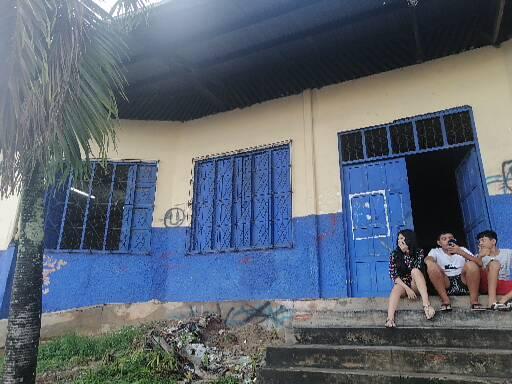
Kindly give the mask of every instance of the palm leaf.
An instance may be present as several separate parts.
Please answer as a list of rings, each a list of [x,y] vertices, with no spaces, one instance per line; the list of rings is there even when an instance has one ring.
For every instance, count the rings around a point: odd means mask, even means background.
[[[5,0],[0,3],[0,197],[17,192],[28,179],[36,164],[42,165],[44,181],[48,184],[54,184],[58,175],[66,176],[72,173],[79,178],[86,177],[89,166],[86,162],[91,158],[105,158],[111,145],[115,143],[115,126],[118,115],[116,96],[124,94],[125,79],[121,63],[126,55],[126,45],[123,40],[122,24],[116,21],[92,0]],[[145,7],[145,0],[119,0],[115,6],[118,11],[128,12],[127,17]]]

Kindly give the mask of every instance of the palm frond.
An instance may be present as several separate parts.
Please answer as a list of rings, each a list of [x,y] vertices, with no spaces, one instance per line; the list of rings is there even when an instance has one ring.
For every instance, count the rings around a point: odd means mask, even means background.
[[[109,13],[113,16],[134,15],[147,9],[147,5],[148,1],[146,0],[117,0],[113,5]]]
[[[112,17],[92,0],[5,0],[0,3],[0,98],[0,196],[8,195],[18,191],[30,175],[36,163],[42,165],[45,182],[53,185],[58,175],[65,176],[73,173],[80,178],[86,176],[89,168],[87,162],[90,157],[105,157],[110,146],[115,143],[115,125],[118,115],[116,95],[122,95],[125,82],[122,65],[126,52],[122,31]],[[144,0],[120,0],[118,6],[132,13],[144,7]]]
[[[112,6],[109,12],[121,29],[126,33],[128,33],[137,28],[143,21],[147,23],[149,19],[149,14],[152,7],[149,5],[151,0],[117,0]]]

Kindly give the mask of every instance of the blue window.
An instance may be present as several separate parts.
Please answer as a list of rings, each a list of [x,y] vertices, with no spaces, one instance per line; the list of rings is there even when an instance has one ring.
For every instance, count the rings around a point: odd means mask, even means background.
[[[68,251],[81,250],[141,253],[148,253],[150,249],[151,226],[156,184],[156,163],[108,162],[105,167],[93,161],[90,180],[84,181],[69,179],[64,187],[51,190],[47,195],[46,205],[45,244],[47,249],[64,250]]]
[[[246,153],[198,161],[195,166],[195,171],[192,232],[190,247],[191,252],[203,252],[291,246],[291,187],[289,146],[285,145]]]

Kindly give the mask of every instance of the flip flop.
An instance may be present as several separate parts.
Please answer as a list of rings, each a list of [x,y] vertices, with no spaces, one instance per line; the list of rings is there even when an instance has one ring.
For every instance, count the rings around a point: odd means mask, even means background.
[[[498,302],[491,304],[491,305],[488,309],[493,311],[497,310],[504,311],[502,310],[507,310],[507,305],[501,303],[497,303]]]
[[[450,303],[446,303],[448,304],[441,304],[440,310],[439,311],[443,312],[447,312],[452,311],[452,308]]]
[[[470,307],[472,311],[484,311],[487,309],[484,306],[479,303],[474,303],[476,304],[471,304],[471,307]]]

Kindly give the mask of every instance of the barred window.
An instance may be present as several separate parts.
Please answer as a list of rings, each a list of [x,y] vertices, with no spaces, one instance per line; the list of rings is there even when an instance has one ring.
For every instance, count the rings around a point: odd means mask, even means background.
[[[471,144],[475,140],[470,107],[461,107],[427,115],[422,115],[405,119],[382,126],[365,128],[347,133],[339,133],[341,163],[358,162],[375,158],[396,156],[402,154],[417,153],[459,145]]]
[[[74,251],[78,250],[111,251],[142,253],[149,253],[152,217],[156,184],[156,163],[136,163],[108,162],[105,167],[93,161],[90,180],[74,180],[70,178],[64,187],[54,189],[48,192],[46,202],[45,233],[45,244],[47,249]]]
[[[389,127],[390,131],[392,151],[395,154],[410,152],[416,150],[413,130],[413,126],[411,122],[396,124]]]
[[[389,154],[387,131],[385,127],[380,128],[372,129],[364,131],[367,153],[368,158],[385,156]]]
[[[443,137],[440,117],[434,117],[420,120],[419,119],[416,123],[418,137],[419,149],[426,149],[438,147],[443,147]]]
[[[198,161],[195,166],[193,213],[190,252],[200,252],[235,250],[287,246],[291,245],[291,190],[289,145],[277,147],[234,155]]]
[[[465,111],[463,112],[455,113],[447,115],[444,118],[445,125],[448,144],[452,145],[462,143],[474,141],[472,126],[470,117],[469,112]]]
[[[352,161],[357,160],[364,159],[364,152],[361,131],[344,134],[341,137],[341,145],[342,161]]]

